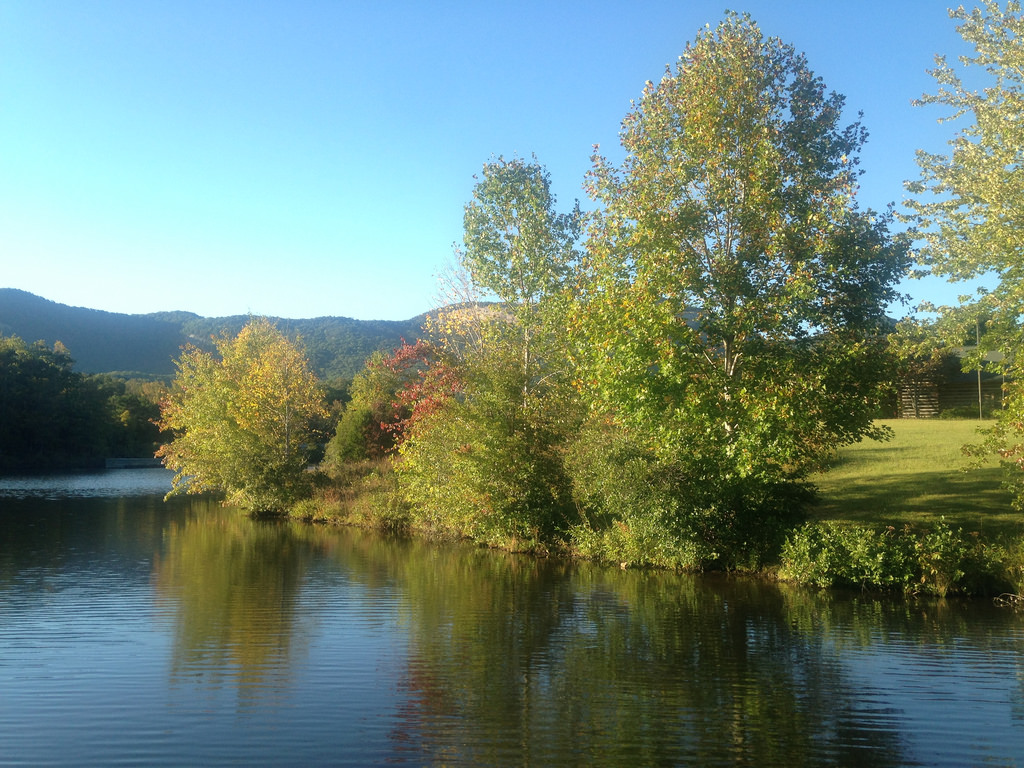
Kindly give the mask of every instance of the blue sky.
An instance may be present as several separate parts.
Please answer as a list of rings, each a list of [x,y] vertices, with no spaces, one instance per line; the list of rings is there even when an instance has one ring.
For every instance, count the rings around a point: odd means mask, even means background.
[[[563,208],[579,197],[593,143],[616,157],[619,125],[647,79],[657,80],[705,24],[716,25],[727,8],[750,13],[765,33],[793,43],[828,87],[846,95],[851,121],[861,109],[870,137],[862,156],[861,207],[880,208],[903,199],[902,181],[917,177],[914,149],[943,150],[953,128],[937,124],[939,108],[913,108],[909,101],[934,87],[927,72],[936,53],[957,54],[964,49],[943,3],[932,0],[790,0],[631,2],[478,2],[206,1],[0,0],[0,287],[20,288],[66,304],[130,313],[182,309],[208,316],[251,313],[288,317],[338,315],[367,319],[405,319],[433,307],[437,279],[461,236],[462,211],[480,167],[492,154],[536,156],[550,171]],[[906,285],[916,300],[951,301],[960,290],[932,280]]]

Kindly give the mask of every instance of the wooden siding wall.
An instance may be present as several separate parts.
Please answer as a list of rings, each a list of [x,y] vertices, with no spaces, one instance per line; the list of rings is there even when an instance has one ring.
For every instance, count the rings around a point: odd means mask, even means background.
[[[976,380],[975,382],[955,382],[943,384],[939,391],[939,402],[940,410],[969,407],[978,408],[978,385]],[[986,409],[1000,406],[1002,401],[1002,391],[1001,382],[997,380],[982,381],[981,397],[983,405]]]
[[[978,386],[976,381],[939,382],[920,380],[905,382],[900,386],[898,396],[898,418],[932,418],[938,416],[941,411],[954,408],[978,408]],[[991,378],[982,382],[982,401],[984,408],[999,407],[1002,402],[1002,384],[999,379]]]
[[[939,411],[939,388],[937,383],[933,381],[907,381],[900,386],[898,396],[898,418],[931,418],[937,416]]]

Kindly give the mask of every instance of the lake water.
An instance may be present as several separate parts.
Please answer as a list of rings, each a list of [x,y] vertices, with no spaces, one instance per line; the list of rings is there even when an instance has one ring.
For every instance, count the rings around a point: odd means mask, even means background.
[[[366,765],[1024,766],[1024,616],[988,604],[892,600],[792,589],[747,580],[628,571],[395,539],[361,531],[255,521],[203,499],[160,500],[170,481],[164,470],[125,470],[97,474],[0,480],[0,765],[296,765]]]

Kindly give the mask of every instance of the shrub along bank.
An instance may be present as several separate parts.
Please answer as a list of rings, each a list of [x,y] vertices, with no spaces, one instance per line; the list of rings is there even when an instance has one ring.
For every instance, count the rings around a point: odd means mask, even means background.
[[[952,593],[977,594],[1019,593],[1024,590],[1024,539],[989,542],[943,522],[926,529],[884,527],[878,528],[864,525],[844,526],[834,522],[808,524],[793,532],[784,545],[778,574],[781,579],[822,587],[843,586],[874,590],[897,590],[910,594],[930,594],[942,596]]]

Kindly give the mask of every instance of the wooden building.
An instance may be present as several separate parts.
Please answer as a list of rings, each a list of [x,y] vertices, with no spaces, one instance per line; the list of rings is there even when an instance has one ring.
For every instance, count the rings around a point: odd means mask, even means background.
[[[962,371],[961,358],[966,349],[955,350],[940,363],[908,375],[900,381],[897,392],[896,415],[900,418],[934,418],[945,412],[954,410],[965,416],[978,416],[979,410],[987,416],[1002,406],[1004,374],[985,371]],[[986,356],[987,361],[996,362],[1002,359],[1001,353],[993,352]]]

